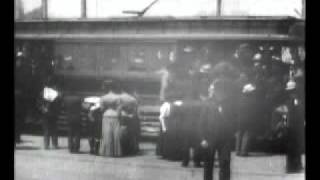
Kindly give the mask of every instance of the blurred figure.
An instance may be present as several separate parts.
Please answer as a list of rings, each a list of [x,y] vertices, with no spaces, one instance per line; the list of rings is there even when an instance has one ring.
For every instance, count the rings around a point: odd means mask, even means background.
[[[279,111],[279,108],[284,106],[286,102],[287,98],[287,93],[285,92],[286,80],[286,74],[288,74],[289,70],[288,66],[281,62],[282,61],[271,60],[271,63],[270,63],[272,67],[270,72],[271,74],[267,79],[266,77],[265,84],[266,84],[265,89],[266,93],[265,98],[266,105],[264,109],[265,113],[267,116],[269,125],[274,123],[272,122],[273,118],[277,117],[277,113],[281,118],[281,113],[285,113],[283,111]],[[273,127],[271,125],[271,132],[273,131]]]
[[[121,133],[120,119],[119,119],[121,111],[120,109],[119,102],[113,102],[107,107],[109,108],[105,110],[103,114],[102,125],[102,136],[100,146],[100,155],[104,156],[115,157],[121,157],[123,154],[123,152],[121,144],[121,137],[122,131]]]
[[[162,103],[170,104],[170,111],[169,115],[165,119],[165,133],[163,128],[160,137],[161,139],[158,144],[158,153],[161,148],[162,157],[172,160],[181,160],[181,152],[180,154],[182,144],[181,139],[182,138],[180,130],[181,130],[181,125],[179,121],[181,114],[178,106],[174,105],[174,102],[178,102],[182,101],[186,97],[191,97],[193,93],[192,82],[191,78],[189,78],[188,70],[180,63],[174,61],[166,68],[165,72],[162,77],[160,93],[160,99]]]
[[[288,102],[289,106],[288,129],[288,133],[287,154],[287,164],[286,168],[288,173],[293,173],[300,172],[302,169],[302,157],[304,142],[304,118],[303,116],[301,99],[300,98],[295,91],[296,91],[296,87],[290,87],[290,81],[288,84],[288,88],[286,88],[290,91],[289,104]],[[293,84],[293,80],[292,83]]]
[[[295,173],[299,172],[303,169],[302,162],[302,153],[304,152],[305,138],[304,132],[305,126],[305,92],[304,87],[305,89],[304,78],[304,58],[300,58],[296,63],[296,70],[295,72],[287,84],[286,90],[290,91],[289,92],[289,100],[288,104],[289,108],[288,127],[288,133],[287,156],[287,164],[286,168],[288,173]]]
[[[81,97],[74,95],[68,95],[63,98],[64,106],[69,125],[68,145],[69,151],[69,152],[74,153],[78,153],[80,149],[81,126],[81,113],[82,109],[81,107],[82,101]]]
[[[238,50],[238,58],[240,62],[240,73],[241,71],[240,77],[238,80],[239,86],[242,87],[242,93],[239,102],[240,103],[239,108],[239,112],[238,131],[236,137],[236,154],[242,156],[247,156],[248,154],[250,143],[254,132],[256,128],[255,126],[260,124],[256,122],[259,116],[258,111],[259,113],[259,106],[262,103],[258,101],[257,92],[256,76],[254,70],[254,65],[252,60],[254,56],[255,52],[253,47],[248,44],[241,44]]]
[[[25,78],[27,73],[25,67],[23,67],[24,59],[23,54],[21,51],[17,51],[15,55],[15,143],[17,143],[21,142],[21,133],[23,126],[27,113],[27,106],[28,100],[26,92],[27,82]]]
[[[27,44],[23,44],[19,49],[17,46],[17,49],[15,53],[15,88],[15,142],[17,143],[21,142],[21,134],[23,129],[24,123],[28,115],[30,108],[30,103],[32,103],[32,98],[30,94],[31,89],[32,85],[30,88],[32,74],[32,70],[30,60],[27,47]]]
[[[123,155],[123,152],[121,144],[121,133],[122,135],[121,128],[120,120],[121,112],[121,104],[120,95],[122,90],[119,82],[111,81],[109,90],[107,94],[101,97],[100,102],[100,106],[102,113],[102,126],[101,139],[99,151],[99,154],[103,156],[115,157],[119,157]]]
[[[216,151],[218,153],[218,157],[220,169],[219,176],[220,180],[230,180],[230,168],[232,144],[236,129],[237,121],[237,113],[238,103],[237,103],[240,90],[235,80],[237,76],[234,66],[226,62],[220,62],[213,68],[219,71],[214,72],[216,78],[214,80],[209,93],[211,97],[205,102],[200,115],[201,124],[199,129],[199,133],[202,140],[201,144],[203,148],[207,148],[204,166],[204,180],[213,180],[213,169]]]
[[[201,167],[201,162],[203,159],[203,150],[199,144],[200,140],[197,130],[199,129],[200,121],[199,121],[202,105],[202,101],[206,98],[204,92],[204,86],[209,87],[207,86],[209,79],[208,75],[212,65],[208,62],[204,62],[200,59],[195,59],[188,71],[188,75],[187,77],[190,81],[187,88],[190,89],[181,100],[181,104],[178,104],[176,100],[173,104],[173,106],[179,116],[177,116],[180,132],[178,135],[182,143],[181,149],[182,161],[182,167],[188,167],[191,156],[195,167]]]
[[[138,115],[138,103],[136,99],[136,98],[125,92],[122,92],[120,96],[121,100],[121,107],[120,122],[122,130],[121,139],[122,148],[123,152],[123,155],[132,155],[138,153],[139,149],[140,126],[140,123]]]
[[[102,112],[100,108],[99,102],[100,98],[94,98],[94,100],[90,106],[88,112],[88,131],[90,150],[90,154],[94,154],[97,155],[99,154],[99,150],[101,134],[101,128],[102,116]],[[86,98],[85,101],[86,103]]]
[[[49,77],[45,85],[43,92],[43,96],[41,100],[41,108],[43,124],[44,140],[44,147],[45,149],[49,149],[50,143],[50,138],[54,149],[58,149],[58,143],[57,124],[58,116],[61,109],[61,95],[58,90],[56,83],[53,78],[54,77]]]
[[[284,104],[284,105],[279,106],[273,110],[271,120],[271,125],[269,133],[267,136],[267,140],[271,143],[268,150],[271,152],[280,153],[285,153],[286,151],[286,145],[288,140],[287,136],[288,132],[288,106]]]
[[[164,150],[165,143],[164,145],[165,138],[165,134],[167,130],[167,122],[170,115],[171,103],[167,101],[163,103],[160,108],[160,113],[159,117],[160,125],[160,132],[158,138],[156,150],[156,154],[161,156],[164,157],[165,157],[165,148]]]
[[[181,137],[182,144],[181,149],[182,161],[182,165],[183,167],[187,167],[189,163],[190,159],[190,150],[194,151],[193,152],[193,158],[194,166],[196,167],[200,167],[201,165],[201,152],[200,143],[199,145],[200,140],[197,131],[199,128],[199,121],[202,104],[203,103],[199,100],[191,99],[184,99],[181,105],[180,106],[176,106],[176,108],[179,112],[180,116],[179,114],[178,120],[180,127],[180,132],[179,136]]]

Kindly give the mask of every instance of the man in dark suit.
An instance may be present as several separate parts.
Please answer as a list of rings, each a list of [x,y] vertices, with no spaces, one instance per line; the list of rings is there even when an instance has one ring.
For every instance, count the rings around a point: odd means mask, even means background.
[[[202,102],[198,100],[185,100],[182,105],[177,107],[180,111],[179,116],[179,125],[181,130],[179,135],[182,142],[181,150],[182,156],[182,166],[186,167],[189,163],[190,157],[190,148],[193,148],[194,155],[193,156],[194,166],[196,167],[200,167],[200,162],[201,158],[200,153],[200,146],[199,141],[200,141],[197,135],[197,131],[199,123],[200,111]]]
[[[241,85],[242,93],[239,100],[240,105],[239,108],[239,117],[237,133],[236,140],[236,151],[237,155],[242,156],[248,156],[249,149],[253,135],[257,128],[255,127],[260,123],[257,123],[259,115],[259,110],[262,103],[258,100],[259,96],[259,89],[261,89],[256,80],[256,72],[254,66],[253,59],[256,49],[252,46],[248,44],[241,44],[237,51],[238,57],[239,69],[241,73],[240,77],[238,79],[239,87]]]
[[[79,152],[80,146],[81,126],[81,107],[82,101],[81,97],[73,95],[69,95],[64,97],[64,106],[69,124],[69,135],[68,144],[69,150],[71,153],[75,153]]]
[[[62,100],[61,95],[57,89],[56,82],[51,78],[53,77],[49,77],[43,92],[43,98],[41,104],[41,111],[43,115],[43,123],[44,139],[44,143],[45,149],[49,149],[50,141],[50,137],[52,141],[53,148],[57,149],[58,147],[58,142],[57,125],[58,117],[59,113],[60,113]]]
[[[21,132],[24,120],[25,120],[27,113],[26,109],[27,109],[26,84],[26,76],[25,69],[22,65],[23,58],[19,56],[21,56],[22,52],[18,52],[15,61],[16,59],[15,74],[15,141],[16,143],[21,142]]]
[[[93,105],[92,105],[88,113],[88,120],[89,118],[88,125],[88,131],[90,150],[90,154],[93,154],[98,155],[100,142],[101,135],[102,111],[97,106]]]
[[[287,84],[286,90],[287,90],[289,95],[288,102],[289,111],[288,126],[288,133],[287,152],[286,163],[287,161],[286,167],[287,173],[295,173],[303,171],[302,156],[305,146],[305,115],[306,117],[305,110],[305,82],[304,65],[302,61],[297,63],[298,66],[296,72],[292,78]]]
[[[233,69],[231,64],[226,63],[223,65],[219,65],[222,71],[217,74],[217,78],[214,82],[211,89],[214,92],[210,92],[211,98],[206,101],[203,105],[200,116],[200,124],[199,135],[202,140],[201,143],[202,147],[207,148],[205,157],[204,170],[204,180],[213,180],[213,169],[215,153],[217,152],[218,154],[220,170],[219,177],[220,180],[230,180],[230,170],[231,152],[233,139],[235,134],[236,124],[236,118],[238,93],[239,89],[235,82],[232,74],[229,70]]]
[[[27,117],[29,109],[30,109],[30,103],[32,99],[30,95],[31,73],[30,62],[30,58],[28,58],[27,53],[26,47],[22,47],[22,51],[17,51],[15,55],[15,73],[14,71],[15,79],[15,132],[15,142],[17,143],[21,142],[21,135],[26,117]]]

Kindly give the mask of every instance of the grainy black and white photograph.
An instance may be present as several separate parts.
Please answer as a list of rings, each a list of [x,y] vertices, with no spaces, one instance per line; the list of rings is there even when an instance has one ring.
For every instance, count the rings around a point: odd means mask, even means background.
[[[306,11],[305,0],[14,0],[14,142],[14,179],[19,180],[301,180],[306,180],[305,139],[305,29]]]

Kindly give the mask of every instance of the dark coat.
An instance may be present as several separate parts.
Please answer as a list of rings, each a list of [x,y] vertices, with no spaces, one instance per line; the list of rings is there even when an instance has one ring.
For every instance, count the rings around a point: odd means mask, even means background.
[[[63,97],[63,101],[64,107],[67,113],[81,114],[80,113],[82,108],[81,103],[82,105],[82,98],[78,96],[73,95],[67,96]]]
[[[234,135],[237,125],[238,108],[239,106],[238,102],[239,96],[239,88],[236,82],[232,78],[224,77],[220,77],[214,84],[214,95],[213,99],[208,100],[203,103],[200,116],[200,127],[199,131],[202,137],[212,139],[209,141],[216,141],[220,139],[226,138],[226,139],[230,138]]]
[[[201,139],[206,139],[209,143],[209,145],[213,145],[222,140],[226,140],[227,141],[233,137],[234,133],[234,123],[225,117],[223,115],[219,110],[219,105],[218,105],[214,102],[209,100],[203,104],[203,106],[201,110],[200,119],[200,124],[198,132]]]
[[[68,118],[69,123],[74,124],[72,123],[80,124],[81,122],[81,117],[82,105],[81,107],[82,102],[82,98],[78,96],[72,95],[68,95],[63,98],[63,103],[66,114]]]
[[[179,113],[177,116],[178,126],[178,132],[182,139],[188,138],[191,143],[194,144],[200,141],[197,132],[198,128],[200,125],[200,120],[199,122],[200,117],[200,113],[202,108],[202,102],[197,100],[185,100],[181,106],[177,106],[175,107]]]
[[[61,111],[62,105],[62,97],[60,96],[58,96],[55,100],[51,102],[47,101],[41,97],[38,102],[38,105],[42,114],[43,115],[47,117],[51,117],[51,119],[55,119],[56,120],[58,116]]]

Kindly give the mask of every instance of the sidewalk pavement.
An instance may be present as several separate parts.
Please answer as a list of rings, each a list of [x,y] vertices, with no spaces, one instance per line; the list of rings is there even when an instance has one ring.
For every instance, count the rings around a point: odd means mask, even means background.
[[[63,137],[59,139],[59,144],[60,148],[56,150],[44,150],[43,145],[43,136],[36,136],[24,135],[22,138],[23,142],[17,145],[15,151],[15,179],[20,180],[81,180],[98,180],[102,179],[115,180],[192,180],[202,180],[203,172],[203,168],[195,168],[191,165],[187,168],[180,167],[180,162],[175,162],[161,159],[155,155],[155,144],[151,142],[144,142],[140,143],[141,153],[137,156],[117,158],[112,158],[90,155],[88,139],[81,139],[81,149],[79,154],[70,154],[67,148],[67,138]],[[305,173],[293,174],[285,174],[285,155],[279,155],[261,154],[256,153],[252,156],[248,157],[237,157],[233,152],[231,167],[232,175],[231,180],[305,180]],[[215,179],[218,179],[218,167],[215,170]]]

